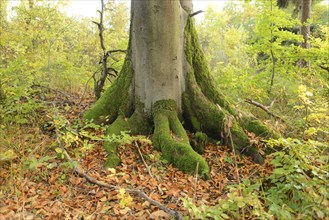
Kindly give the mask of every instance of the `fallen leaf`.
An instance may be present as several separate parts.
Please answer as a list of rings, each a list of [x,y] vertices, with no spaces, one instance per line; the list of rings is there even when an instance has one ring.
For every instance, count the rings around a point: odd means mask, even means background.
[[[156,211],[152,213],[151,212],[150,219],[158,220],[161,219],[171,219],[171,215],[170,214],[163,211],[164,210],[159,210],[157,211]]]

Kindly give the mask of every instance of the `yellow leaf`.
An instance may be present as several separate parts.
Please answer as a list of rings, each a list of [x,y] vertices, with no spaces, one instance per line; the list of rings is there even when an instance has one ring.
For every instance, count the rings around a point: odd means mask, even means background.
[[[122,198],[119,203],[120,207],[123,208],[127,206],[130,206],[133,200],[133,199],[130,195],[126,195],[128,196]]]
[[[122,197],[125,193],[126,192],[124,188],[120,188],[119,193]]]

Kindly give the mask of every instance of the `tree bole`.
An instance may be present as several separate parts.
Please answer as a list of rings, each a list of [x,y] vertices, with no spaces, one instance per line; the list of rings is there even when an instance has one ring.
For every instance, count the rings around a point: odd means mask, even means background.
[[[113,123],[109,128],[108,134],[120,134],[120,130],[129,130],[134,134],[148,134],[153,133],[152,138],[155,149],[159,150],[163,153],[163,157],[184,172],[193,174],[197,171],[203,178],[209,178],[210,169],[204,158],[192,149],[185,130],[187,128],[194,132],[200,132],[202,139],[207,136],[221,140],[225,140],[228,145],[234,146],[241,152],[252,157],[255,162],[262,163],[263,159],[255,147],[251,145],[245,132],[250,126],[252,131],[259,131],[271,135],[271,131],[259,121],[255,122],[247,118],[240,124],[237,112],[218,89],[214,83],[206,60],[199,44],[197,34],[193,24],[193,18],[188,15],[192,12],[191,4],[184,1],[169,1],[156,0],[152,1],[132,1],[132,10],[130,36],[127,56],[120,74],[114,83],[85,114],[85,118],[94,119],[107,118],[109,123]],[[106,143],[105,147],[109,153],[116,154],[116,143]],[[114,162],[107,165],[118,165],[118,157],[109,156]],[[202,153],[205,144],[201,141],[202,147],[193,147]],[[230,135],[233,145],[226,140]]]

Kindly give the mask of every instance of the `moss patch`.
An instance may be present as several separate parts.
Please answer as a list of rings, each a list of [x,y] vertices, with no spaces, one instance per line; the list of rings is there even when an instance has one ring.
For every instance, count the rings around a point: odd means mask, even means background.
[[[218,104],[223,108],[227,110],[230,114],[235,115],[235,110],[231,106],[226,96],[218,90],[214,82],[215,82],[210,72],[206,58],[202,50],[200,45],[199,40],[194,24],[193,18],[189,18],[186,25],[185,34],[186,43],[185,50],[186,55],[189,63],[193,69],[194,74],[196,81],[202,92],[211,102]]]
[[[242,153],[252,157],[255,162],[259,163],[263,163],[263,159],[256,148],[250,144],[248,137],[244,131],[243,128],[256,134],[263,137],[274,134],[268,128],[259,121],[251,118],[246,118],[240,122],[237,121],[238,113],[230,104],[227,97],[218,90],[210,73],[207,61],[200,46],[193,19],[189,17],[185,30],[185,38],[186,40],[185,51],[187,59],[191,67],[192,67],[187,76],[187,88],[186,95],[183,96],[184,111],[186,111],[187,121],[197,131],[202,131],[214,138],[219,138],[222,132],[228,128],[225,124],[225,119],[228,115],[232,115],[232,124],[230,129],[234,146]]]
[[[104,146],[105,150],[108,154],[108,156],[107,160],[105,164],[105,167],[115,167],[119,165],[121,161],[120,160],[117,153],[117,148],[119,144],[118,142],[114,141],[105,141]],[[120,135],[121,133],[121,131],[125,131],[129,130],[129,125],[127,121],[125,120],[123,116],[119,116],[110,126],[107,131],[107,135],[111,137],[113,135]]]
[[[148,134],[152,131],[152,127],[144,117],[135,111],[132,116],[128,119],[121,115],[111,124],[107,131],[107,135],[111,137],[113,135],[119,135],[124,131],[128,131],[132,134]],[[105,149],[108,154],[108,158],[105,165],[107,167],[114,167],[120,164],[120,159],[117,154],[117,148],[120,143],[116,141],[107,141],[103,144]]]
[[[263,124],[260,120],[251,116],[245,116],[241,118],[239,122],[243,128],[250,132],[252,132],[258,136],[266,138],[280,138],[280,135],[276,133]]]
[[[188,142],[187,134],[186,134],[185,130],[179,121],[176,111],[176,104],[174,100],[162,100],[156,102],[153,106],[152,111],[154,126],[153,143],[155,148],[159,150],[163,153],[163,157],[166,159],[176,167],[186,173],[193,174],[197,171],[201,176],[202,178],[207,179],[209,178],[209,169],[208,165],[204,159],[192,149]]]
[[[185,119],[187,119],[189,120],[186,120],[187,124],[187,127],[191,128],[194,131],[201,131],[201,125],[199,121],[196,116],[191,104],[189,96],[187,92],[184,92],[182,96],[183,110],[183,115]]]
[[[120,73],[118,77],[115,81],[105,92],[89,110],[85,112],[84,118],[89,119],[102,120],[102,118],[107,119],[110,123],[114,121],[119,114],[130,114],[132,106],[131,108],[132,103],[131,98],[132,97],[129,91],[132,82],[133,76],[133,71],[132,64],[130,60],[129,55],[127,55]]]
[[[196,132],[194,136],[195,137],[190,140],[190,143],[193,149],[200,154],[204,154],[205,147],[208,141],[208,136],[204,133],[200,132]]]
[[[250,144],[248,137],[240,126],[239,127],[237,123],[234,123],[230,131],[231,131],[231,134],[234,146],[238,151],[252,158],[254,162],[261,164],[265,163],[263,158],[259,153],[255,147]]]

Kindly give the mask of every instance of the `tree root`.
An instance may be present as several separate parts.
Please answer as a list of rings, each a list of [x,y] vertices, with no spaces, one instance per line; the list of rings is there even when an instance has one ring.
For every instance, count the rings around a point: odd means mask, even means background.
[[[123,115],[119,115],[116,119],[110,126],[106,132],[107,136],[111,137],[113,135],[120,135],[122,131],[129,131],[131,135],[132,134],[149,134],[151,129],[150,130],[151,127],[146,119],[136,111],[135,111],[129,119],[126,119]],[[118,156],[118,152],[117,148],[120,143],[116,141],[105,141],[104,146],[105,149],[108,154],[108,158],[105,164],[105,167],[114,167],[118,166],[121,162],[120,158]]]
[[[162,100],[156,102],[153,106],[153,118],[155,129],[154,128],[153,141],[154,147],[158,149],[163,153],[163,157],[166,159],[176,167],[186,173],[193,174],[197,170],[201,177],[205,179],[209,179],[209,169],[208,165],[204,159],[191,148],[188,137],[184,128],[180,122],[175,111],[176,107],[176,102],[173,100]]]
[[[253,132],[257,135],[264,137],[278,137],[274,133],[257,119],[249,117],[240,117],[239,112],[234,109],[223,94],[218,90],[210,73],[206,59],[202,51],[192,19],[189,19],[185,31],[186,45],[185,52],[191,68],[187,75],[187,89],[183,96],[184,117],[191,128],[196,132],[201,131],[216,139],[220,139],[222,144],[233,147],[241,153],[252,157],[254,162],[262,164],[264,160],[256,148],[250,142],[245,130]],[[230,143],[229,139],[233,140]]]
[[[107,160],[105,164],[105,167],[116,167],[116,166],[120,165],[121,161],[118,155],[118,150],[117,148],[119,144],[119,142],[115,141],[105,141],[104,144],[105,151],[107,152]],[[116,120],[112,123],[107,131],[106,135],[110,137],[113,135],[120,135],[122,130],[123,131],[128,131],[129,129],[129,125],[127,121],[123,116],[118,116]]]

